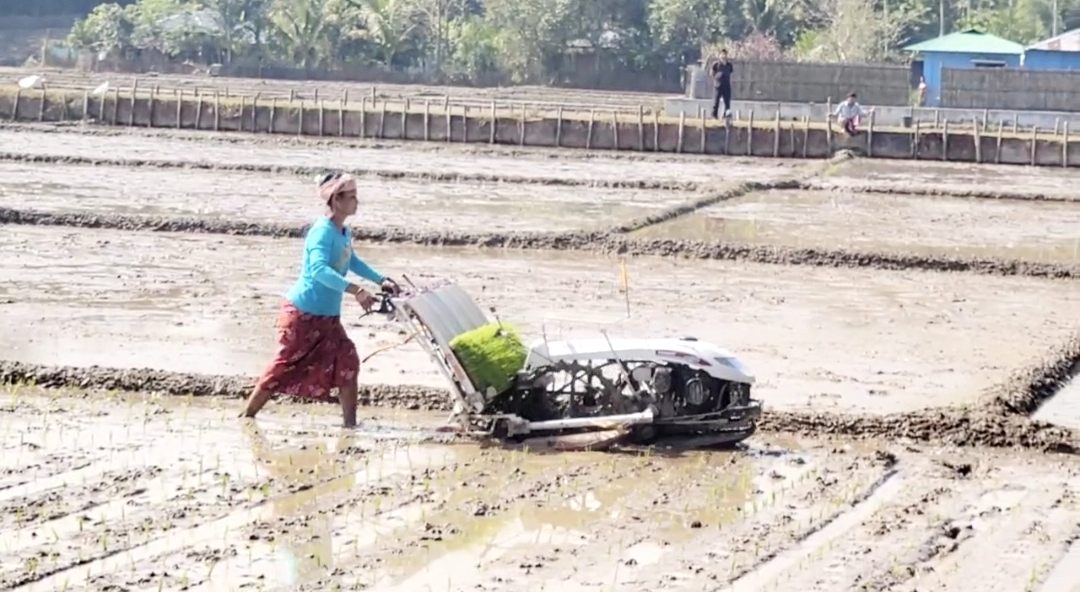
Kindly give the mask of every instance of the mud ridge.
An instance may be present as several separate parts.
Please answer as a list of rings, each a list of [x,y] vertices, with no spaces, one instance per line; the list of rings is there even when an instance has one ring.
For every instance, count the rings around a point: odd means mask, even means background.
[[[613,233],[620,234],[633,232],[654,225],[659,224],[732,199],[737,199],[758,191],[798,189],[802,184],[795,179],[764,183],[760,182],[747,182],[727,190],[709,194],[701,198],[670,207],[660,212],[639,218],[621,225],[614,226],[609,230]]]
[[[844,185],[807,181],[800,183],[798,189],[804,190],[872,194],[880,194],[902,196],[935,197],[948,197],[964,199],[1004,200],[1021,201],[1038,201],[1068,203],[1080,203],[1080,197],[1064,195],[1058,195],[1030,192],[989,191],[976,189],[972,189],[917,187],[887,187],[871,185]]]
[[[615,235],[609,231],[472,233],[468,232],[414,232],[403,229],[353,228],[353,237],[358,241],[379,244],[407,244],[425,246],[508,248],[531,250],[579,251],[594,253],[739,261],[775,265],[796,265],[841,268],[868,268],[882,270],[912,270],[1058,279],[1075,279],[1080,277],[1080,265],[906,254],[780,247],[677,239],[638,239]],[[111,214],[56,213],[0,208],[0,224],[9,224],[137,231],[174,232],[296,238],[304,235],[308,225],[252,223],[197,218],[138,216]],[[704,199],[724,199],[725,194],[717,194]],[[690,204],[673,209],[669,215],[674,215]]]
[[[810,412],[772,411],[767,409],[760,424],[760,430],[813,436],[830,435],[859,438],[905,439],[964,447],[1017,447],[1059,452],[1075,452],[1080,443],[1080,434],[1068,429],[1032,421],[1023,416],[1002,414],[997,409],[932,409],[909,413],[880,416]],[[181,373],[150,369],[126,369],[95,367],[44,366],[11,361],[0,361],[0,384],[28,384],[45,388],[75,388],[89,390],[108,390],[189,396],[247,397],[253,383],[252,377]],[[449,393],[442,389],[416,386],[360,385],[360,398],[368,405],[444,412],[450,405]]]
[[[727,260],[779,265],[796,265],[843,268],[869,268],[881,270],[914,270],[938,272],[971,273],[984,275],[1036,277],[1054,279],[1080,279],[1080,265],[1031,262],[1015,260],[929,256],[913,254],[864,252],[810,248],[797,248],[675,239],[633,239],[608,237],[601,243],[590,245],[593,251],[604,253]]]
[[[1042,404],[1052,398],[1073,379],[1080,375],[1080,332],[1063,344],[1055,346],[1036,363],[1017,372],[988,392],[989,397],[986,403],[987,409],[996,409],[1003,413],[1030,415],[1036,412]]]
[[[346,171],[358,177],[396,181],[406,180],[433,183],[497,183],[531,185],[660,191],[698,191],[703,188],[698,182],[685,181],[562,178],[442,172],[399,171],[371,169],[354,169]],[[288,174],[312,179],[326,172],[326,167],[264,165],[197,161],[177,161],[150,159],[96,158],[76,156],[44,155],[0,152],[0,162],[94,166],[222,171],[270,174]]]

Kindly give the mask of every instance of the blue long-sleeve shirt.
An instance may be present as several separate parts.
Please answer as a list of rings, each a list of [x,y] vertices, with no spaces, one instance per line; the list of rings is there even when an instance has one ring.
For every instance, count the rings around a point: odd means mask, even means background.
[[[285,296],[296,308],[305,313],[329,316],[340,316],[343,291],[349,285],[344,275],[349,271],[374,283],[381,283],[384,277],[356,255],[351,246],[351,234],[347,228],[338,229],[329,218],[323,217],[313,224],[306,234],[300,274],[296,282]]]

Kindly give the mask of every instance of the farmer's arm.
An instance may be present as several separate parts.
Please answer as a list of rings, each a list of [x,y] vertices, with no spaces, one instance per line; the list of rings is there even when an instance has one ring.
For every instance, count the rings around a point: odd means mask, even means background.
[[[307,239],[307,247],[310,253],[310,269],[315,280],[324,285],[333,289],[354,294],[359,291],[360,287],[350,282],[333,268],[331,264],[333,253],[332,254],[333,236],[328,228],[314,229]]]
[[[386,278],[374,269],[367,263],[357,256],[354,250],[351,256],[349,264],[349,270],[353,273],[373,283],[378,284],[382,283]]]

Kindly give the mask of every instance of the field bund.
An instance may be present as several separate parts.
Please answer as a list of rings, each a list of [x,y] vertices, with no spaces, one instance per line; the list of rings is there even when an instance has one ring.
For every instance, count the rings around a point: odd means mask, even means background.
[[[117,126],[249,132],[306,136],[360,138],[627,151],[804,158],[827,158],[844,149],[874,158],[907,159],[1065,167],[1080,166],[1080,142],[1071,142],[1067,125],[1061,130],[1035,130],[1020,135],[999,127],[987,130],[977,125],[902,128],[875,127],[871,118],[864,134],[849,138],[822,122],[780,120],[779,116],[733,122],[729,125],[704,118],[671,118],[625,108],[541,111],[491,102],[489,108],[454,104],[447,101],[380,100],[364,98],[358,102],[295,101],[215,94],[186,94],[182,91],[119,91],[95,95],[87,91],[67,89],[22,89],[0,86],[0,122],[88,122]]]

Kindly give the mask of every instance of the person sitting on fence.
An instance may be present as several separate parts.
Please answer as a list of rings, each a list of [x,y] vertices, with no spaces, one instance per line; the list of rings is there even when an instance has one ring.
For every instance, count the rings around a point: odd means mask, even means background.
[[[872,107],[869,111],[865,111],[857,101],[857,94],[853,92],[848,95],[846,100],[838,105],[835,111],[838,123],[842,125],[844,130],[850,137],[857,133],[860,117],[874,111]]]

